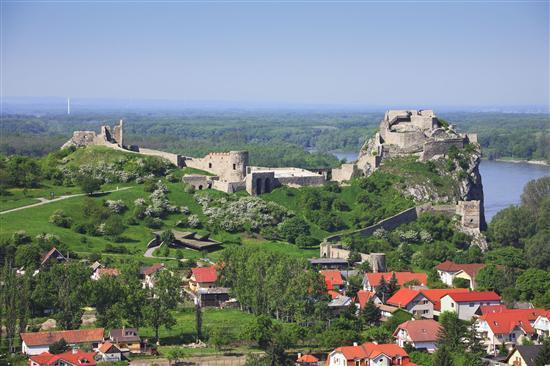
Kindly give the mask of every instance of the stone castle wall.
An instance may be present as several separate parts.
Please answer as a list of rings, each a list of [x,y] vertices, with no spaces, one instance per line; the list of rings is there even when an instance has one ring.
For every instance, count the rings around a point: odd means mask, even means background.
[[[425,142],[421,159],[423,161],[427,161],[433,158],[433,157],[447,155],[448,152],[451,146],[455,146],[459,149],[463,149],[464,145],[464,138],[454,138],[456,139],[437,140],[433,140]]]
[[[320,244],[320,258],[344,259],[348,260],[351,251],[334,244],[324,242]],[[359,253],[361,258],[361,262],[369,262],[372,272],[385,272],[386,268],[385,253],[373,253],[367,254],[363,253]]]
[[[152,149],[142,148],[137,148],[136,152],[137,152],[144,155],[160,157],[169,161],[173,164],[179,167],[183,167],[184,165],[185,158],[183,156],[176,154]]]
[[[185,166],[194,168],[210,172],[219,176],[221,180],[232,182],[240,182],[246,177],[246,167],[248,166],[249,156],[247,151],[229,151],[231,152],[211,153],[202,158],[185,158]]]
[[[409,223],[417,219],[418,215],[416,207],[412,207],[401,212],[393,216],[379,222],[375,224],[364,228],[349,232],[341,234],[334,235],[326,238],[325,240],[328,242],[338,242],[345,236],[357,234],[365,236],[371,235],[377,230],[381,228],[388,231],[394,229],[400,225],[404,224]]]
[[[345,163],[347,164],[342,164],[340,168],[332,169],[332,180],[337,182],[341,182],[348,181],[355,177],[360,176],[361,174],[357,166],[357,164],[353,163]]]

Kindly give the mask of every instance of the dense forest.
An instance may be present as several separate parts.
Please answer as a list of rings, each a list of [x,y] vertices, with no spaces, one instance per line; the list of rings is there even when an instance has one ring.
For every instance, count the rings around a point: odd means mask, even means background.
[[[340,151],[358,151],[363,143],[376,129],[384,112],[331,112],[295,111],[281,112],[259,111],[202,111],[198,110],[171,114],[150,113],[121,115],[108,114],[44,115],[39,116],[21,115],[7,115],[3,117],[1,130],[3,137],[0,143],[0,152],[4,154],[16,154],[41,156],[56,149],[68,139],[74,130],[91,130],[98,131],[101,124],[113,125],[122,116],[127,122],[125,126],[125,143],[164,150],[191,156],[201,156],[211,151],[246,149],[251,152],[251,163],[255,165],[293,165],[303,167],[323,167],[334,166],[339,163],[327,152]],[[460,132],[477,132],[486,158],[493,159],[502,158],[550,160],[550,117],[544,114],[477,113],[468,112],[447,112],[438,115],[454,124]]]

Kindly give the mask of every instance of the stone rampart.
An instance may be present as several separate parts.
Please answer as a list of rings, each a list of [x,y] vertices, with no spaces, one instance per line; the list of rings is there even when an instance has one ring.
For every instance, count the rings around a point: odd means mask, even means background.
[[[456,147],[456,148],[461,149],[464,147],[464,138],[453,138],[455,139],[437,140],[432,140],[425,142],[422,155],[421,160],[426,161],[436,156],[442,156],[447,154],[452,145]]]
[[[332,169],[332,180],[338,182],[342,182],[351,180],[351,179],[360,175],[360,171],[355,163],[347,163],[342,165],[338,168]]]
[[[324,241],[331,242],[338,242],[345,236],[353,235],[358,234],[364,236],[372,235],[376,230],[382,228],[389,231],[394,229],[400,225],[404,224],[409,223],[417,219],[418,215],[417,209],[416,207],[412,207],[370,226],[360,229],[353,231],[335,235],[327,237]]]
[[[184,162],[184,158],[180,155],[172,153],[165,152],[157,150],[150,149],[144,148],[138,148],[137,152],[144,155],[160,157],[165,159],[169,161],[173,164],[179,167],[182,167]]]

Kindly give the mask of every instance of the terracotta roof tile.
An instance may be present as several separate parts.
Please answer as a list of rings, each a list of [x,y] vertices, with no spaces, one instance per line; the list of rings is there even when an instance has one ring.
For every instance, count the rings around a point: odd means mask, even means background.
[[[60,361],[64,364],[68,364],[76,366],[92,366],[96,365],[95,357],[96,353],[94,352],[85,352],[81,350],[72,350],[59,354],[55,354],[55,355],[45,352],[37,356],[32,356],[30,359],[42,365],[48,365],[46,366],[54,365]]]
[[[393,305],[399,307],[405,307],[418,296],[422,296],[428,298],[418,290],[414,290],[406,288],[400,288],[395,294],[386,301],[387,304]]]
[[[83,343],[99,342],[103,340],[104,328],[96,328],[94,329],[70,330],[61,331],[45,332],[21,333],[21,337],[27,346],[49,345],[63,338],[68,344]]]
[[[319,362],[319,359],[313,355],[305,354],[298,358],[297,361],[299,363],[310,363]]]
[[[363,290],[359,290],[357,293],[355,301],[359,304],[359,309],[364,309],[364,308],[369,300],[375,296],[375,294],[376,293]]]
[[[324,276],[325,280],[326,281],[330,281],[333,287],[334,286],[342,286],[344,283],[340,271],[334,270],[322,270],[321,269],[320,274]]]
[[[412,320],[404,322],[399,325],[394,333],[394,337],[400,329],[406,330],[409,337],[413,342],[427,342],[436,341],[438,333],[441,327],[437,321],[430,319],[423,320]]]
[[[472,291],[474,292],[456,293],[452,293],[448,295],[456,302],[464,302],[487,301],[500,301],[500,296],[493,291]]]
[[[509,334],[516,327],[523,329],[526,333],[531,334],[535,331],[534,330],[530,322],[534,322],[539,315],[544,315],[546,310],[540,309],[507,309],[507,310],[499,312],[485,314],[480,317],[480,320],[486,321],[488,325],[495,334]]]
[[[209,267],[202,267],[192,268],[192,276],[194,276],[195,281],[201,283],[212,283],[217,281],[217,274],[216,269],[213,265]]]

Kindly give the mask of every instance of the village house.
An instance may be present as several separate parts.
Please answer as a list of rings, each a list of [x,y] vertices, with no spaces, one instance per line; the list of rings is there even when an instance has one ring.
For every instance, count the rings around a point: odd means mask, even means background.
[[[482,338],[488,354],[497,354],[499,346],[503,344],[510,349],[516,345],[521,344],[524,339],[533,340],[537,337],[533,324],[539,316],[545,314],[544,309],[505,309],[497,312],[490,312],[480,316],[476,321],[475,326],[478,333]]]
[[[451,261],[445,261],[435,267],[442,282],[449,286],[453,286],[453,280],[456,278],[460,278],[465,279],[468,283],[471,290],[475,290],[476,284],[475,279],[479,270],[485,267],[485,264],[478,263],[468,264],[458,264]]]
[[[416,282],[418,286],[426,286],[427,282],[427,277],[426,273],[398,272],[378,272],[376,273],[366,273],[363,280],[363,289],[367,291],[375,292],[382,278],[388,283],[391,279],[394,273],[397,280],[398,285],[402,287],[407,283],[411,282]]]
[[[459,319],[469,321],[475,316],[480,314],[480,307],[483,305],[498,305],[501,303],[501,299],[499,295],[492,291],[486,291],[484,292],[451,293],[444,296],[441,300],[441,312],[448,311],[452,311],[457,313]]]
[[[329,311],[333,316],[337,316],[344,311],[350,306],[352,305],[352,299],[349,297],[338,293],[334,291],[329,291],[330,296],[331,294],[332,300],[328,304]]]
[[[28,362],[29,366],[96,366],[95,356],[96,358],[96,352],[86,352],[75,348],[69,351],[59,354],[52,354],[48,352],[43,352],[38,355],[34,355],[30,356]]]
[[[421,291],[405,288],[401,288],[392,296],[387,300],[387,304],[403,309],[417,317],[429,318],[433,318],[434,306],[433,302],[426,297]]]
[[[140,268],[139,273],[140,278],[142,282],[143,288],[153,288],[155,283],[155,279],[154,278],[156,274],[160,271],[165,269],[164,263],[156,263],[150,266],[144,266]]]
[[[324,277],[326,286],[328,290],[334,290],[338,291],[344,288],[345,283],[343,279],[340,271],[336,270],[322,270],[321,269],[320,274]]]
[[[549,310],[545,312],[545,313],[538,316],[533,325],[534,328],[539,338],[545,338],[549,336],[550,334],[550,310]]]
[[[103,277],[115,277],[119,275],[120,273],[118,269],[114,268],[106,268],[100,267],[93,271],[92,275],[90,277],[91,279],[96,281]]]
[[[198,299],[200,307],[219,307],[223,304],[230,299],[229,294],[230,289],[223,287],[212,287],[210,288],[199,288],[197,294]]]
[[[110,362],[116,362],[122,360],[122,351],[114,344],[110,342],[105,342],[99,346],[98,351],[98,357],[101,361]]]
[[[386,302],[386,306],[390,306],[397,309],[402,309],[415,315],[425,318],[430,319],[440,314],[441,304],[441,298],[448,294],[455,293],[466,293],[470,291],[467,289],[417,289],[401,288]]]
[[[208,267],[202,267],[192,268],[192,273],[189,280],[189,284],[190,290],[197,293],[199,289],[203,289],[216,287],[217,275],[217,270],[213,265]]]
[[[309,354],[305,354],[303,355],[299,353],[298,354],[298,356],[295,365],[300,366],[320,366],[321,364],[319,359],[313,355]]]
[[[56,247],[52,247],[52,249],[43,256],[41,262],[40,266],[42,267],[47,266],[53,263],[58,263],[65,262],[68,260]]]
[[[93,349],[96,349],[103,340],[104,334],[104,328],[96,328],[94,329],[68,330],[63,331],[22,333],[21,332],[22,346],[22,353],[28,355],[39,355],[45,352],[49,352],[50,345],[63,339],[64,339],[69,346],[81,346],[85,344],[90,344]]]
[[[538,355],[541,351],[543,347],[542,345],[521,345],[515,347],[508,355],[504,361],[506,365],[513,366],[535,366],[535,360]],[[550,359],[546,361],[550,364]]]
[[[418,350],[425,350],[431,353],[435,351],[437,347],[436,343],[438,334],[441,328],[440,324],[436,321],[432,319],[425,319],[421,320],[411,320],[400,324],[394,332],[393,335],[396,339],[396,343],[401,347],[405,347],[406,343]]]
[[[359,310],[362,311],[365,307],[369,300],[372,299],[375,305],[380,305],[382,304],[381,300],[377,297],[375,293],[366,291],[364,290],[359,290],[356,295],[354,301]]]
[[[141,351],[141,339],[136,328],[130,328],[122,327],[124,328],[111,329],[109,333],[109,338],[110,342],[117,346],[121,352],[140,353]]]
[[[329,366],[391,366],[395,365],[408,366],[415,366],[415,364],[410,362],[407,352],[396,344],[377,344],[367,342],[360,345],[356,343],[352,346],[347,346],[339,347],[329,353],[326,365]]]

